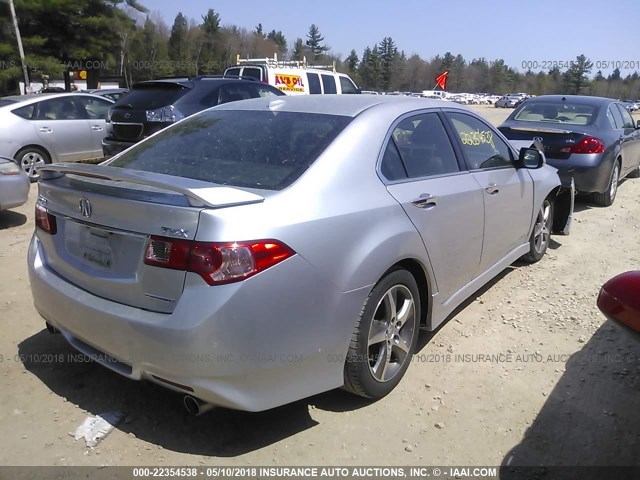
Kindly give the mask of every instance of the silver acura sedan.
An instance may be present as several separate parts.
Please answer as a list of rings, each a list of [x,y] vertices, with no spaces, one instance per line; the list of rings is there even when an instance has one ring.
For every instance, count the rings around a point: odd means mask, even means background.
[[[86,94],[60,93],[56,94],[40,94],[4,97],[0,99],[0,155],[16,159],[32,180],[38,180],[36,167],[55,162],[70,162],[102,159],[102,140],[106,134],[105,119],[112,100],[94,95]]]
[[[567,233],[573,206],[572,189],[562,186],[555,168],[545,165],[543,154],[532,148],[514,149],[494,127],[465,107],[435,100],[374,96],[324,95],[249,100],[212,108],[179,122],[100,165],[52,165],[41,168],[35,230],[27,261],[35,305],[51,332],[59,331],[73,347],[114,371],[135,380],[146,379],[185,394],[185,406],[195,413],[213,405],[252,411],[264,410],[339,387],[368,398],[382,398],[400,382],[416,349],[419,329],[435,330],[457,306],[514,261],[536,262],[545,254],[552,232]]]

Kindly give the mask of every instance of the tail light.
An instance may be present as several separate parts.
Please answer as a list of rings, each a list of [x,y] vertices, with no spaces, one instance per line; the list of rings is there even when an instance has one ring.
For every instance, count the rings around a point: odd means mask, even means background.
[[[19,165],[13,162],[3,162],[1,163],[0,164],[0,174],[5,175],[16,175],[21,174],[22,170]]]
[[[45,232],[51,235],[55,235],[57,231],[57,224],[55,216],[48,212],[48,210],[43,206],[39,204],[36,204],[35,209],[35,218],[36,226]]]
[[[605,144],[599,139],[595,137],[588,136],[570,148],[570,153],[591,154],[604,153],[605,149]]]
[[[187,271],[199,274],[209,285],[217,285],[241,281],[269,268],[294,255],[294,251],[283,243],[273,240],[262,240],[251,242],[217,243],[200,242],[162,237],[152,236],[148,241],[144,259],[145,264],[160,267]]]

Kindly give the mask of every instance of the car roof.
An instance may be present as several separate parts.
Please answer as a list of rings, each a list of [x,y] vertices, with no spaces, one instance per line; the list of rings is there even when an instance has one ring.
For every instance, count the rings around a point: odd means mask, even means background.
[[[245,83],[248,82],[255,83],[254,79],[245,78],[230,76],[198,76],[194,77],[168,77],[144,81],[136,83],[132,88],[134,89],[139,86],[168,84],[177,85],[189,88],[194,88],[194,82],[203,81],[230,82],[241,82]]]
[[[2,97],[0,99],[6,99],[15,101],[15,103],[1,107],[0,108],[7,108],[5,107],[14,108],[22,104],[26,104],[33,103],[47,99],[51,99],[63,97],[76,96],[81,96],[95,98],[99,98],[113,103],[113,100],[105,97],[83,92],[62,92],[58,93],[51,93],[35,94],[17,95]]]
[[[354,117],[368,109],[380,105],[391,104],[404,107],[407,111],[432,108],[453,108],[470,111],[467,107],[456,105],[442,100],[400,96],[368,95],[348,95],[326,94],[324,95],[302,95],[275,97],[269,97],[247,100],[225,104],[215,107],[218,110],[260,110],[266,108],[279,111],[325,114]]]
[[[529,99],[527,103],[539,102],[552,103],[564,102],[576,104],[598,106],[615,101],[615,100],[608,98],[592,96],[574,95],[542,95],[540,96]]]

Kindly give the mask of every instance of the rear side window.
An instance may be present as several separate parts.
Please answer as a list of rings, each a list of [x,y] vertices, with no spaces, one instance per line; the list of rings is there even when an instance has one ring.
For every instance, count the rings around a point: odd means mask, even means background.
[[[350,79],[346,77],[340,76],[339,78],[340,80],[341,90],[343,94],[355,94],[359,93],[356,87]]]
[[[123,153],[108,165],[196,179],[218,184],[252,188],[278,190],[286,187],[302,175],[306,170],[349,123],[350,117],[330,115],[287,112],[254,111],[210,110],[189,118]]]
[[[336,86],[335,79],[332,75],[323,75],[325,74],[321,75],[324,94],[336,94],[337,90]]]
[[[241,68],[239,67],[234,67],[232,68],[228,68],[224,73],[225,75],[236,76],[240,76],[241,72]]]
[[[609,112],[614,122],[614,128],[617,129],[622,129],[624,125],[624,122],[622,116],[620,112],[616,107],[615,104],[611,104],[609,108]]]
[[[33,119],[33,116],[36,104],[32,104],[28,105],[12,110],[12,114],[13,113],[18,116],[27,119]]]
[[[310,94],[322,94],[320,79],[319,80],[319,75],[315,73],[307,73],[307,75],[309,86],[309,90]]]
[[[459,171],[457,160],[451,143],[442,123],[437,114],[433,113],[429,113],[411,117],[400,122],[393,132],[393,139],[396,144],[409,178],[418,178],[453,173]]]
[[[632,117],[628,110],[621,105],[620,104],[616,104],[619,110],[622,117],[623,123],[623,128],[628,129],[632,128],[631,129],[635,128],[634,126],[634,122]]]
[[[124,97],[114,104],[114,108],[118,108],[126,105],[128,108],[136,110],[151,110],[174,104],[180,98],[191,90],[191,89],[172,83],[157,83],[136,86]]]

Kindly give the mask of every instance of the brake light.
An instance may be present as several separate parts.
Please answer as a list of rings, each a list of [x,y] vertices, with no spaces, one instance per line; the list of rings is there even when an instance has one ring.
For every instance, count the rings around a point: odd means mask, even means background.
[[[187,271],[199,274],[209,285],[217,285],[241,281],[269,268],[294,255],[294,251],[283,243],[273,240],[262,240],[251,242],[212,243],[153,236],[148,241],[144,259],[145,264],[160,267]]]
[[[583,140],[571,147],[570,151],[571,153],[590,154],[603,153],[605,150],[605,146],[603,142],[598,138],[589,136],[583,139]]]
[[[36,226],[45,232],[51,235],[55,235],[57,231],[57,226],[56,217],[50,213],[48,211],[45,207],[39,204],[36,204],[35,209],[35,220]]]

